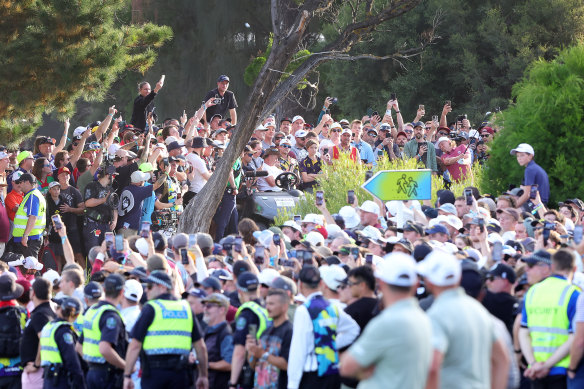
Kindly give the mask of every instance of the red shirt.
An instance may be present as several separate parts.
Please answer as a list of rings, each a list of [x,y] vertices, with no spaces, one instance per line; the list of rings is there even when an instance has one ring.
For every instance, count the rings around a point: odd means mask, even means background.
[[[14,207],[18,207],[23,200],[24,196],[23,192],[18,192],[14,190],[13,190],[6,196],[5,203],[6,209],[8,216],[11,221],[14,221],[16,210],[15,212]]]
[[[465,178],[468,175],[469,165],[463,165],[458,163],[458,161],[453,164],[446,166],[446,167],[450,174],[453,181],[458,181]],[[469,156],[468,155],[467,145],[461,145],[451,150],[449,153],[443,153],[441,158],[444,162],[444,159],[449,158],[458,157],[459,160]]]

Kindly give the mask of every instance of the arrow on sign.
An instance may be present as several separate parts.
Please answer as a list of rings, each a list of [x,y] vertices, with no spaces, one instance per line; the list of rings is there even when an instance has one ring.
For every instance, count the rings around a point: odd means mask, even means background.
[[[362,185],[361,187],[382,201],[397,200],[422,200],[431,199],[432,182],[431,178],[432,174],[431,170],[427,169],[421,170],[386,170],[378,172]]]

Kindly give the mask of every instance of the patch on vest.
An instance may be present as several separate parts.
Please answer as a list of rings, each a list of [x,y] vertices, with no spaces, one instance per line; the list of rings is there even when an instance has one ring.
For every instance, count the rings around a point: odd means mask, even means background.
[[[236,330],[238,330],[240,331],[246,328],[247,321],[246,320],[244,317],[239,317],[236,322]]]
[[[111,317],[106,320],[106,327],[110,329],[114,329],[115,328],[117,323],[116,322],[115,318]]]
[[[72,345],[74,342],[72,334],[67,332],[63,335],[63,339],[67,344]]]

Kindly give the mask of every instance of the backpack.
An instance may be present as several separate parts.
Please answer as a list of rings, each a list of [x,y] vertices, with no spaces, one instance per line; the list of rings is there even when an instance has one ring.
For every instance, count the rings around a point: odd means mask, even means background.
[[[6,307],[0,309],[0,357],[5,357],[12,358],[19,355],[20,345],[20,341],[22,336],[21,319],[21,311],[16,307]]]

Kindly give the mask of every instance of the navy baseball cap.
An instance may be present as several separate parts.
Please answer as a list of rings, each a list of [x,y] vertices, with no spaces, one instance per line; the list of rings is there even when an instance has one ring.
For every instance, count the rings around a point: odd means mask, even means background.
[[[84,296],[89,299],[98,299],[102,296],[103,292],[103,289],[100,284],[94,281],[90,281],[84,288]]]
[[[207,288],[211,288],[216,291],[221,291],[221,285],[220,280],[215,277],[211,276],[206,278],[199,284],[203,287]]]
[[[217,80],[217,82],[220,82],[225,81],[230,82],[230,80],[228,76],[226,75],[220,75]]]
[[[299,274],[299,280],[304,283],[311,284],[317,284],[320,282],[321,278],[320,274],[319,269],[314,266],[310,265],[303,266]]]
[[[444,226],[440,224],[435,224],[434,226],[429,229],[428,229],[425,231],[427,235],[438,233],[442,233],[448,235],[450,235],[448,229]]]
[[[165,287],[169,289],[173,289],[172,282],[171,278],[170,277],[166,272],[158,270],[152,272],[146,280],[147,283],[153,284],[157,284]]]
[[[548,265],[551,265],[551,254],[544,250],[539,249],[530,256],[526,258],[522,258],[522,260],[531,266],[541,263]]]
[[[183,293],[182,297],[185,298],[190,295],[191,296],[199,298],[205,298],[207,295],[205,291],[201,289],[197,288],[191,288],[191,289]]]
[[[240,274],[237,279],[237,288],[241,290],[246,292],[253,291],[257,290],[259,283],[258,277],[254,274],[246,271]]]
[[[125,284],[125,280],[121,275],[117,274],[111,274],[105,278],[104,283],[104,288],[106,292],[114,292],[114,291],[118,292],[122,290]]]

